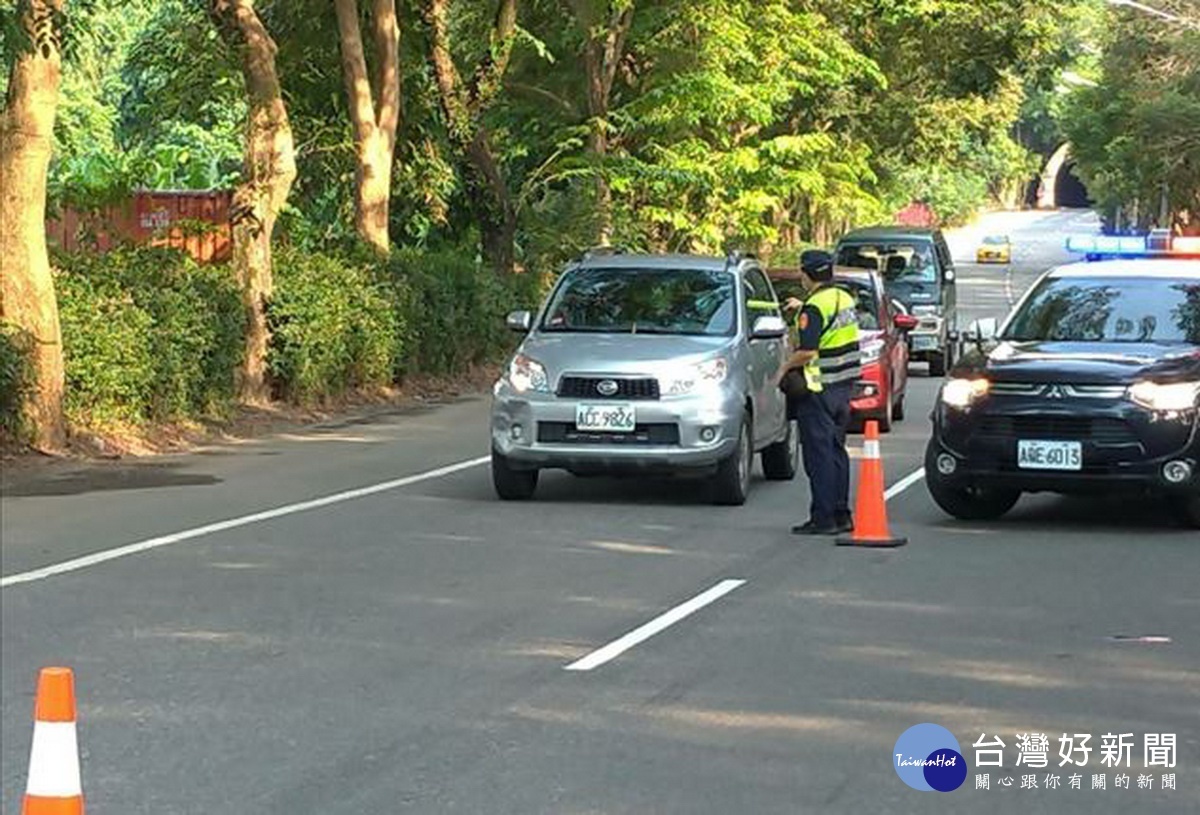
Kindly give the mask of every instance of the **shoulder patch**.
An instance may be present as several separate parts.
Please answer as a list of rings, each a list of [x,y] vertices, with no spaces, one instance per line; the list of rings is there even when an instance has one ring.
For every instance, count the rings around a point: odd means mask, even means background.
[[[807,312],[802,311],[799,317],[798,326],[801,331],[807,330],[809,323],[809,316]]]

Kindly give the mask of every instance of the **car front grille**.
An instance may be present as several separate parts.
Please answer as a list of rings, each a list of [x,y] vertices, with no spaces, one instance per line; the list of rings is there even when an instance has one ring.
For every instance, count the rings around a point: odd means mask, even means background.
[[[1014,416],[992,415],[982,417],[977,429],[979,436],[994,440],[1040,439],[1089,442],[1102,446],[1116,446],[1137,445],[1141,442],[1133,429],[1123,420],[1109,418],[1043,414]]]
[[[566,398],[595,399],[656,400],[660,398],[659,384],[657,379],[648,377],[634,378],[565,376],[560,381],[557,392],[557,396]],[[617,389],[611,394],[601,393],[598,387],[603,382],[613,382]]]
[[[680,440],[678,425],[671,423],[638,423],[632,432],[588,431],[578,430],[574,424],[569,422],[539,422],[537,426],[537,439],[539,443],[555,444],[653,446],[665,446],[678,445]]]

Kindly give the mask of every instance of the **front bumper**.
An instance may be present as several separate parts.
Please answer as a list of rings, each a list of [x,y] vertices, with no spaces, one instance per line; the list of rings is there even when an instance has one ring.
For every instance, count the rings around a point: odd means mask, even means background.
[[[1195,411],[1170,417],[1159,416],[1125,402],[1090,400],[1065,404],[1050,411],[1035,401],[1014,400],[1014,405],[1001,411],[994,406],[963,412],[939,404],[934,410],[934,454],[948,453],[956,459],[954,474],[934,473],[941,480],[983,487],[1000,487],[1024,491],[1075,492],[1134,491],[1176,494],[1200,494],[1200,419]],[[1074,441],[1081,443],[1082,465],[1077,472],[1020,468],[1016,459],[1019,439]],[[1168,482],[1163,473],[1164,464],[1185,461],[1192,469],[1192,476],[1181,483]]]
[[[492,447],[516,466],[580,470],[673,472],[710,469],[734,452],[744,416],[744,401],[733,392],[719,391],[653,400],[614,400],[635,407],[637,429],[632,433],[581,433],[576,430],[576,408],[580,401],[595,405],[598,400],[580,400],[547,393],[517,393],[501,379],[494,391],[491,427]],[[705,430],[712,434],[711,440],[701,439]]]

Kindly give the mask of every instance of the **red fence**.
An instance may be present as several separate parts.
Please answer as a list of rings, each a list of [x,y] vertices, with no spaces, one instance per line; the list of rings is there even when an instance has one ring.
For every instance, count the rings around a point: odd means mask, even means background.
[[[200,262],[217,262],[227,260],[230,254],[231,236],[229,220],[232,192],[223,191],[138,191],[129,201],[94,212],[83,213],[68,209],[47,220],[47,237],[50,244],[69,251],[85,248],[94,248],[102,252],[124,242],[147,245],[177,247],[187,252]]]

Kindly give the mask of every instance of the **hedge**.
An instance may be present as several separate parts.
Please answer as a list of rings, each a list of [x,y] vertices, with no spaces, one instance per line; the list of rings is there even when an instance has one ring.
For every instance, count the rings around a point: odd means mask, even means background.
[[[537,300],[532,274],[502,281],[461,252],[419,253],[401,249],[382,259],[362,249],[328,255],[284,246],[275,251],[275,287],[266,309],[272,336],[267,365],[277,397],[300,403],[326,400],[352,390],[395,383],[414,373],[449,375],[506,353],[515,341],[502,324],[505,312]],[[160,421],[225,413],[234,401],[234,373],[242,360],[245,319],[241,298],[228,266],[200,266],[177,250],[128,246],[105,253],[55,254],[55,278],[63,336],[67,414],[73,423]],[[6,433],[14,433],[25,363],[11,332],[0,333],[0,422]]]

